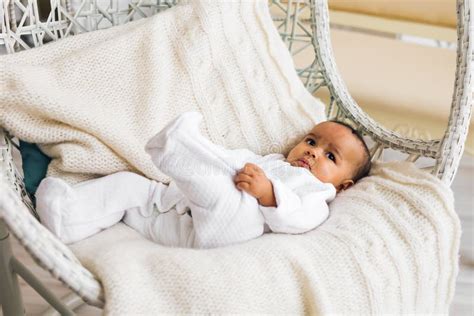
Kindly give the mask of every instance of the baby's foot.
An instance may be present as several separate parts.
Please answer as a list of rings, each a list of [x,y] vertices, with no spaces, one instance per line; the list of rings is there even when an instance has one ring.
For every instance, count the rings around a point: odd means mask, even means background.
[[[189,155],[193,155],[193,147],[192,149],[193,140],[202,137],[199,128],[200,123],[202,119],[202,115],[197,112],[187,112],[182,114],[172,121],[157,134],[149,140],[145,148],[146,152],[150,155],[156,167],[169,176],[174,177],[179,168],[179,164],[187,164],[193,161]]]
[[[52,177],[48,177],[41,182],[36,192],[36,208],[42,224],[50,230],[55,235],[60,239],[62,239],[61,233],[62,235],[61,227],[64,225],[63,220],[63,216],[67,211],[66,206],[71,204],[71,202],[74,198],[74,192],[70,185],[61,179]]]
[[[164,148],[172,141],[169,140],[173,139],[173,135],[178,131],[183,134],[187,134],[193,136],[200,134],[199,126],[202,119],[202,115],[197,112],[185,112],[177,117],[167,125],[158,133],[149,140],[145,147],[146,152],[148,153],[153,157],[157,149]]]

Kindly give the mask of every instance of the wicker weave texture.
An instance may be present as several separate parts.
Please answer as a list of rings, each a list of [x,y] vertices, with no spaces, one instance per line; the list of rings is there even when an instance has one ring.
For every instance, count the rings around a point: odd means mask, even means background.
[[[440,146],[437,158],[436,166],[434,173],[445,182],[450,184],[453,180],[459,164],[464,148],[472,112],[472,103],[474,90],[473,86],[474,66],[473,62],[474,58],[474,50],[472,40],[474,29],[474,22],[472,18],[472,0],[457,1],[457,15],[458,23],[457,32],[458,36],[457,45],[456,76],[449,120],[448,125]]]
[[[73,253],[43,226],[38,221],[32,214],[30,205],[25,203],[24,187],[19,188],[17,184],[12,184],[12,181],[18,182],[20,176],[14,165],[12,157],[12,143],[0,129],[0,146],[2,155],[0,159],[0,192],[2,192],[0,199],[0,219],[4,221],[8,228],[32,256],[38,264],[44,268],[78,294],[88,303],[99,307],[103,306],[103,300],[102,287],[96,278],[86,269],[82,266]]]

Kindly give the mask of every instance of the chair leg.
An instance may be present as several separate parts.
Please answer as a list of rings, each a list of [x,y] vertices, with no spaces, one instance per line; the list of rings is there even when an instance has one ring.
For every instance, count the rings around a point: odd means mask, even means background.
[[[61,302],[66,305],[69,309],[73,310],[73,311],[82,306],[86,304],[79,296],[73,293],[61,298]],[[54,307],[50,307],[42,313],[41,316],[60,316],[60,312],[59,314]]]
[[[4,223],[0,219],[0,300],[2,307],[3,315],[7,316],[10,315],[23,315],[25,312],[17,276],[14,272],[11,264],[13,256],[9,237],[9,233]]]

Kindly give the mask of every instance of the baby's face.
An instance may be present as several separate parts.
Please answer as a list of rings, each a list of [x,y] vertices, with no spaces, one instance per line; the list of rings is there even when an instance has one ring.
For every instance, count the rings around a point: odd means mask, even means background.
[[[364,161],[364,147],[350,129],[340,124],[333,122],[324,122],[315,126],[309,134],[305,136],[303,140],[294,147],[287,156],[287,160],[291,165],[306,168],[321,181],[325,183],[332,183],[338,192],[342,189],[345,189],[353,184],[352,178],[359,165]]]

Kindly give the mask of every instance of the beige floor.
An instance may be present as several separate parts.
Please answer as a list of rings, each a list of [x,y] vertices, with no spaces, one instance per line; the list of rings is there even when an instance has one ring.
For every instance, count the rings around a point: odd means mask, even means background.
[[[457,279],[455,298],[451,307],[451,315],[474,315],[474,222],[474,157],[470,156],[465,156],[461,162],[461,166],[452,185],[454,193],[455,199],[456,210],[459,215],[461,220],[462,230],[460,266],[460,272]]]
[[[474,315],[474,310],[472,301],[474,301],[474,250],[473,246],[474,228],[474,214],[473,210],[474,198],[474,157],[464,157],[461,163],[460,169],[452,186],[456,200],[456,208],[461,218],[463,229],[463,233],[461,247],[461,268],[457,283],[456,294],[451,309],[451,315]],[[37,266],[30,257],[19,245],[17,241],[13,240],[13,244],[14,252],[24,264],[31,268],[34,273],[55,293],[61,297],[71,292],[60,283],[60,282],[54,279],[46,272]],[[22,280],[20,280],[27,315],[40,315],[47,307],[47,303],[40,297]],[[83,306],[77,310],[78,315],[101,315],[101,310],[87,306]]]

